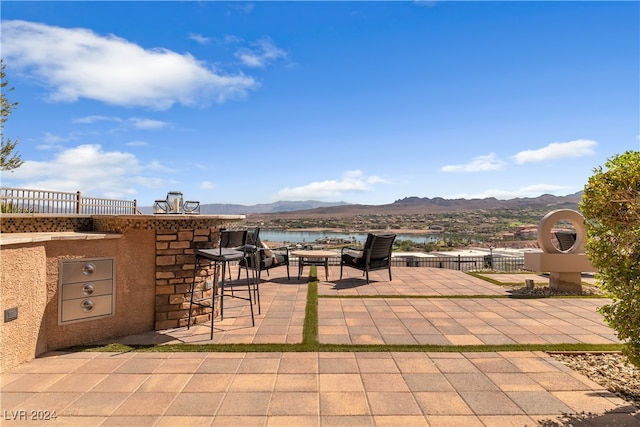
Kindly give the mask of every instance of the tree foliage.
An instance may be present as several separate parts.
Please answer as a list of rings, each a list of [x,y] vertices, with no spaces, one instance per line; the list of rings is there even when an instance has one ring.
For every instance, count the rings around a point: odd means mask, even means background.
[[[17,107],[18,103],[16,102],[11,103],[7,98],[5,93],[13,90],[15,88],[5,88],[8,86],[8,82],[5,78],[5,61],[0,59],[0,94],[1,102],[0,125],[0,134],[1,138],[0,153],[0,170],[5,171],[10,171],[21,166],[23,162],[19,154],[15,151],[18,141],[5,138],[4,132],[5,124],[13,110]]]
[[[611,295],[613,302],[601,308],[602,314],[621,340],[626,343],[626,353],[630,361],[640,367],[640,151],[628,151],[623,154],[612,157],[605,164],[605,169],[598,167],[588,181],[581,202],[581,210],[586,219],[587,237],[587,252],[594,266],[598,271],[597,276],[604,290]]]

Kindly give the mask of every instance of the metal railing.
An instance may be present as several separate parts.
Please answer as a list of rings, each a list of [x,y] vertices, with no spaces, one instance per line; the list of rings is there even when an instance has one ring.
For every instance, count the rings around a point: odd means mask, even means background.
[[[524,256],[513,257],[487,256],[460,256],[462,255],[453,256],[420,257],[407,255],[409,256],[393,256],[391,262],[392,267],[424,267],[448,269],[463,271],[475,271],[488,270],[506,272],[516,272],[524,270]],[[328,259],[329,265],[340,265],[340,257],[333,257]],[[290,258],[291,265],[298,266],[298,259],[295,257]]]
[[[2,213],[66,214],[83,214],[87,215],[98,214],[112,215],[123,214],[142,214],[137,208],[137,201],[121,200],[91,197],[83,197],[80,191],[74,192],[63,192],[15,188],[6,188],[0,188],[0,206]]]
[[[520,257],[476,256],[464,256],[458,255],[456,256],[422,257],[405,256],[392,258],[392,266],[425,267],[450,269],[464,271],[490,270],[507,272],[524,270],[524,256]]]

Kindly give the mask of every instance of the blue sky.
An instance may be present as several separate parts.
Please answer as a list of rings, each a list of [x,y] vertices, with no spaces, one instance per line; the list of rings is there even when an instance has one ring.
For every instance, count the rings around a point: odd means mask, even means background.
[[[283,200],[318,200],[382,205],[404,197],[533,197],[546,193],[563,195],[581,191],[594,169],[613,155],[640,148],[640,2],[361,2],[126,2],[40,2],[3,0],[1,38],[7,81],[16,89],[5,94],[19,105],[5,125],[5,137],[19,140],[18,150],[26,163],[12,173],[2,173],[2,186],[66,191],[131,200],[147,207],[173,189],[182,191],[186,199],[209,203],[257,204]]]

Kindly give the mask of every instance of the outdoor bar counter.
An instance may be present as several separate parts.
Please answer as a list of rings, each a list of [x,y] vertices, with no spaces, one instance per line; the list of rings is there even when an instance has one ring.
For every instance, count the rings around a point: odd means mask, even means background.
[[[148,331],[186,326],[190,286],[193,278],[195,248],[209,248],[217,245],[220,228],[229,228],[244,219],[245,215],[204,215],[182,214],[127,215],[3,214],[0,223],[0,255],[1,279],[0,307],[5,318],[0,327],[0,373],[48,351]],[[203,313],[196,321],[206,320],[211,313]]]

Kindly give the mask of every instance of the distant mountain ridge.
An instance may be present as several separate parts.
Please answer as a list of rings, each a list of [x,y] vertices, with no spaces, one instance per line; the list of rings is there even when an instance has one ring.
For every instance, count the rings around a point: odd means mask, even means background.
[[[583,192],[562,196],[558,196],[547,194],[531,198],[517,198],[505,200],[500,200],[495,198],[471,199],[447,199],[439,197],[432,198],[408,197],[397,200],[390,204],[378,205],[345,204],[291,212],[280,212],[279,216],[283,218],[302,217],[317,217],[328,216],[345,217],[357,215],[365,215],[378,214],[383,215],[406,214],[447,213],[483,210],[508,209],[548,209],[549,211],[557,209],[577,209]]]
[[[408,197],[394,201],[390,206],[409,206],[414,205],[429,206],[465,209],[489,209],[499,207],[507,208],[510,207],[536,207],[557,206],[557,210],[565,206],[571,209],[576,209],[584,192],[581,191],[576,193],[564,196],[558,196],[547,194],[532,198],[516,198],[504,200],[500,200],[493,197],[478,199],[446,199],[438,197],[430,199],[431,198]]]
[[[531,198],[517,198],[501,200],[492,197],[480,199],[447,199],[439,197],[432,198],[412,196],[397,200],[390,204],[374,205],[349,204],[345,202],[323,202],[311,200],[305,201],[282,201],[266,204],[247,205],[233,204],[201,204],[201,214],[230,214],[259,215],[284,214],[289,217],[294,216],[316,216],[331,215],[342,216],[376,214],[400,214],[462,212],[468,211],[517,208],[532,208],[536,209],[545,208],[550,210],[559,209],[577,209],[582,195],[581,191],[576,193],[564,196],[558,196],[547,194]],[[144,213],[152,213],[152,207],[143,207],[139,209]]]
[[[291,212],[303,210],[311,210],[317,208],[339,206],[348,204],[345,202],[325,202],[309,200],[307,201],[279,201],[267,204],[246,205],[236,204],[202,204],[200,207],[201,214],[224,214],[228,215],[241,214],[263,214],[283,212]],[[153,213],[153,207],[140,207],[141,213]]]
[[[234,204],[207,204],[201,205],[201,214],[245,214],[268,213],[290,212],[304,210],[310,210],[318,208],[347,205],[347,202],[325,202],[310,200],[306,201],[279,201],[267,204],[246,205]]]

